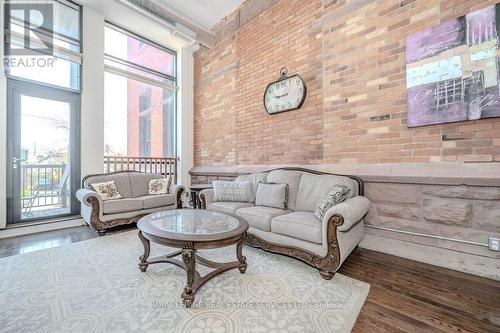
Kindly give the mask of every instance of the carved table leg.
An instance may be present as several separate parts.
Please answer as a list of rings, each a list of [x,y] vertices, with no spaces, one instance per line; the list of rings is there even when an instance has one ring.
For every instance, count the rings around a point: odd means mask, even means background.
[[[244,236],[238,243],[237,246],[237,258],[241,265],[239,267],[240,273],[245,273],[247,268],[246,257],[242,255],[242,249],[244,244],[245,238]]]
[[[196,193],[195,191],[191,191],[191,200],[193,208],[194,209],[198,208],[197,207]]]
[[[144,249],[144,253],[143,255],[139,257],[140,262],[138,266],[141,272],[145,272],[148,266],[148,264],[147,260],[150,254],[150,241],[143,236],[142,231],[139,231],[139,237],[143,245]]]
[[[182,295],[183,300],[186,307],[191,307],[193,303],[194,299],[193,285],[194,281],[195,273],[195,250],[191,249],[182,249],[182,259],[184,263],[187,275],[187,282]]]

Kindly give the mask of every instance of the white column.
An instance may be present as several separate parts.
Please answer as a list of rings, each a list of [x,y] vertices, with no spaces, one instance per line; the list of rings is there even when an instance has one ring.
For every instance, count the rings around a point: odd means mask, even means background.
[[[81,119],[81,173],[82,177],[89,174],[104,172],[103,162],[104,152],[104,20],[104,15],[87,7],[83,7],[83,57],[82,80]]]
[[[190,180],[189,171],[193,165],[193,112],[194,84],[194,64],[193,57],[194,47],[183,47],[178,53],[179,73],[178,71],[179,82],[177,118],[177,150],[179,159],[178,172],[178,183],[187,187],[190,185]]]
[[[7,191],[6,186],[6,167],[7,163],[6,159],[7,151],[6,149],[7,145],[7,128],[6,124],[7,120],[6,86],[6,81],[3,64],[4,64],[4,51],[3,47],[4,25],[4,1],[0,1],[0,36],[2,36],[2,42],[0,42],[0,119],[0,229],[5,228],[7,223],[6,194]]]

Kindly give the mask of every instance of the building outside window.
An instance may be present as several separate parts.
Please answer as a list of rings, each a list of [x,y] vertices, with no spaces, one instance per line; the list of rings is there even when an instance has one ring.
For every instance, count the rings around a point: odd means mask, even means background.
[[[151,156],[151,118],[149,114],[139,116],[139,156],[144,157]]]
[[[176,114],[176,56],[175,52],[113,25],[109,24],[105,27],[105,53],[106,58],[105,89],[105,155],[109,156],[148,157],[175,157],[176,128],[175,124]]]
[[[149,87],[143,87],[141,94],[140,92],[139,101],[139,112],[143,112],[147,110],[151,107],[151,88]]]

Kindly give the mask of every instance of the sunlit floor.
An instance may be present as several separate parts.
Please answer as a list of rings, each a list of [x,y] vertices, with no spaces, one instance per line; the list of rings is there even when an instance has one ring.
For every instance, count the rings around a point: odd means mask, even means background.
[[[0,239],[0,258],[20,254],[32,252],[45,249],[57,247],[89,239],[98,237],[96,232],[91,229],[87,226],[85,226],[44,232],[10,238]],[[113,234],[133,230],[136,228],[134,223],[129,225],[119,226],[109,231],[108,234]]]
[[[62,208],[61,205],[52,205],[54,206],[35,207],[28,211],[25,207],[21,215],[22,220],[33,219],[40,219],[58,216],[68,214],[71,212],[69,207]]]

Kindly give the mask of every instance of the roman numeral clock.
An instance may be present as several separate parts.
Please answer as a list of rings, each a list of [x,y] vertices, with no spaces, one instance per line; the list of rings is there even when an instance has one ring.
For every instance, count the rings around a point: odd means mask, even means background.
[[[282,112],[299,109],[303,104],[305,100],[307,92],[307,88],[302,78],[297,74],[291,76],[287,76],[288,71],[286,67],[280,70],[280,78],[277,80],[268,84],[264,94],[264,105],[266,110],[270,115]]]

